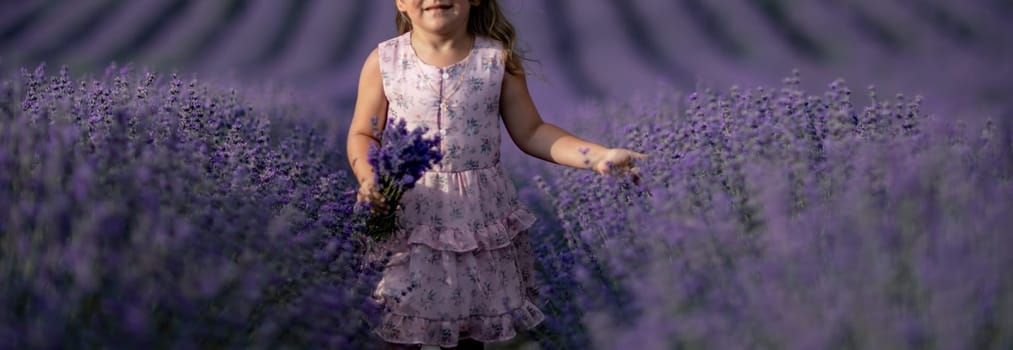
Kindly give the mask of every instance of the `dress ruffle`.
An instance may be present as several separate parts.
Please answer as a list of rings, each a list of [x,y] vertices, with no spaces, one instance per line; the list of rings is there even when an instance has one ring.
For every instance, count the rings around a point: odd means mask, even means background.
[[[496,166],[457,172],[425,172],[413,189],[405,193],[398,217],[402,230],[396,234],[399,244],[415,245],[419,243],[435,250],[461,253],[478,250],[493,250],[508,246],[518,233],[531,227],[537,219],[524,206],[517,202],[515,189],[501,167]]]
[[[509,340],[516,336],[518,330],[525,330],[534,327],[544,320],[544,314],[534,305],[526,300],[522,305],[504,314],[493,316],[470,316],[466,318],[450,320],[438,319],[431,319],[415,316],[403,315],[391,312],[385,314],[375,332],[383,339],[394,340],[402,344],[413,344],[436,345],[443,347],[456,347],[461,338],[468,338],[483,342],[495,342]]]
[[[421,225],[414,227],[408,235],[408,243],[413,244],[423,244],[435,250],[448,251],[460,253],[478,250],[490,250],[502,248],[510,245],[518,233],[531,227],[537,219],[534,215],[524,208],[519,206],[514,210],[503,217],[493,221],[482,227],[474,228],[450,227],[436,227],[429,225]]]
[[[506,244],[494,249],[477,249],[460,252],[437,249],[425,244],[408,244],[401,250],[395,251],[384,271],[384,275],[373,295],[374,299],[384,310],[380,323],[374,326],[376,334],[387,342],[403,344],[421,344],[454,347],[461,338],[469,338],[484,342],[504,341],[514,337],[518,331],[532,328],[545,319],[544,315],[533,303],[537,298],[533,279],[534,259],[527,230],[516,232],[505,230],[512,237]],[[519,219],[508,220],[519,224],[509,226],[514,228],[527,227],[518,223],[531,221]],[[531,214],[524,210],[515,210],[519,217]]]

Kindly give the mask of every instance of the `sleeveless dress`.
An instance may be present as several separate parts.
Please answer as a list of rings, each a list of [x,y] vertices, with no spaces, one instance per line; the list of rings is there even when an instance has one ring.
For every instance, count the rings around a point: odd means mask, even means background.
[[[518,331],[532,328],[544,319],[543,313],[533,303],[536,289],[532,282],[534,260],[527,231],[536,218],[518,202],[516,191],[500,164],[500,94],[505,68],[502,42],[477,35],[473,48],[465,59],[448,67],[437,67],[421,62],[411,45],[410,32],[381,43],[378,48],[383,86],[388,102],[388,124],[400,119],[406,120],[408,128],[427,127],[429,135],[441,134],[442,161],[423,175],[414,188],[404,194],[398,218],[402,228],[387,246],[394,252],[373,295],[383,308],[380,324],[375,327],[375,334],[389,343],[435,345],[453,348],[463,337],[491,343],[511,339]]]

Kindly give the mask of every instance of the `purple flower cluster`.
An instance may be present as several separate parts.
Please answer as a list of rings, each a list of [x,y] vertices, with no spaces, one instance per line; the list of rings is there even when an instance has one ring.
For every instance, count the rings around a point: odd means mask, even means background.
[[[371,145],[368,155],[368,161],[374,170],[374,181],[383,197],[385,212],[373,213],[368,207],[364,207],[364,212],[369,212],[365,226],[367,237],[379,242],[387,241],[397,230],[396,209],[404,192],[414,187],[415,183],[420,179],[424,172],[440,162],[443,156],[439,148],[441,136],[426,137],[427,129],[420,127],[409,131],[405,120],[392,118],[383,132],[381,138],[381,145]]]
[[[586,136],[606,143],[643,151],[651,156],[640,164],[640,183],[621,177],[602,177],[586,171],[546,169],[528,187],[542,187],[545,199],[528,199],[534,209],[551,211],[554,219],[542,221],[541,234],[532,236],[541,255],[539,273],[549,316],[541,343],[555,349],[593,344],[597,348],[871,348],[1004,348],[1013,345],[1012,281],[1004,271],[1013,263],[1013,238],[1005,229],[1013,224],[1013,135],[1008,121],[985,118],[958,120],[924,113],[921,97],[883,98],[874,86],[868,89],[868,104],[858,107],[843,80],[834,81],[823,94],[807,94],[796,72],[778,89],[733,87],[726,92],[703,90],[684,96],[660,91],[655,98],[605,106],[600,131]]]
[[[944,118],[926,113],[921,97],[884,97],[872,86],[861,106],[843,81],[834,81],[819,95],[803,91],[797,72],[780,87],[697,91],[685,96],[667,91],[631,103],[603,105],[595,129],[575,130],[584,137],[650,154],[639,166],[639,181],[573,169],[560,170],[508,152],[502,160],[515,172],[519,196],[540,219],[531,236],[537,257],[538,302],[549,318],[532,334],[543,348],[1008,348],[1013,346],[1013,281],[1003,271],[1013,264],[1013,238],[1003,229],[1013,225],[1013,131],[1009,120]],[[261,92],[112,66],[97,78],[74,80],[66,70],[48,76],[42,67],[0,84],[0,348],[108,347],[113,348],[371,348],[381,344],[368,330],[378,313],[368,298],[378,279],[380,266],[366,256],[361,231],[397,220],[368,223],[352,195],[354,188],[331,121],[310,116],[312,107],[273,91]],[[439,139],[392,119],[369,158],[390,209],[430,166],[440,163]]]
[[[0,84],[0,348],[368,348],[377,341],[369,336],[367,319],[376,315],[367,298],[378,278],[378,269],[363,262],[354,235],[356,224],[346,219],[354,214],[354,198],[346,194],[353,184],[339,160],[344,158],[317,130],[323,129],[284,104],[261,103],[274,98],[198,81],[113,66],[96,79],[73,80],[65,69],[51,76],[41,67]]]
[[[398,186],[405,190],[411,189],[424,172],[442,160],[442,153],[439,149],[440,141],[440,135],[426,136],[427,128],[418,128],[408,131],[405,120],[392,118],[383,132],[381,146],[372,145],[368,157],[368,161],[376,171],[376,180],[378,184],[388,184],[392,186]]]

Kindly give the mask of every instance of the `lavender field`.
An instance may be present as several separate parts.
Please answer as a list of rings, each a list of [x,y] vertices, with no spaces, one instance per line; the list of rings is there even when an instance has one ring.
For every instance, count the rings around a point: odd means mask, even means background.
[[[540,217],[530,237],[538,258],[539,303],[548,319],[524,340],[497,348],[586,349],[1013,349],[1013,198],[1013,7],[1004,1],[880,0],[629,0],[503,0],[529,51],[532,92],[546,119],[591,140],[645,152],[638,181],[555,166],[525,156],[507,141],[503,159],[525,203]],[[367,297],[378,278],[378,269],[361,255],[360,218],[353,205],[355,188],[343,152],[360,63],[378,42],[395,35],[393,1],[353,0],[142,0],[0,1],[0,313],[0,348],[305,348],[370,349],[381,345],[368,331],[377,314]]]

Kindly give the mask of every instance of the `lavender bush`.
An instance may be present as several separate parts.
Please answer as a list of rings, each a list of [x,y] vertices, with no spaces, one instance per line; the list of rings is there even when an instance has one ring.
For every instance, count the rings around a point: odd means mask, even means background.
[[[564,264],[542,264],[542,278],[555,288],[545,303],[566,305],[567,313],[553,313],[547,323],[551,341],[562,347],[592,343],[596,348],[688,349],[729,348],[946,348],[1003,349],[1013,345],[1013,281],[1004,270],[1013,263],[1013,238],[1008,233],[1013,203],[1013,148],[1009,120],[990,120],[976,124],[925,114],[921,97],[884,99],[870,86],[868,106],[857,108],[844,81],[834,81],[823,95],[810,95],[800,88],[797,72],[779,89],[734,87],[725,94],[706,89],[683,98],[660,94],[656,100],[604,109],[610,116],[599,137],[652,155],[643,164],[639,186],[625,179],[570,170],[536,179],[551,199],[545,205],[556,210],[548,234],[536,236],[542,251],[555,251]],[[582,322],[586,330],[582,335],[567,334],[559,324]],[[556,278],[579,281],[579,288],[551,282]],[[582,295],[578,302],[556,299],[561,295]]]
[[[803,90],[796,73],[781,87],[699,91],[685,97],[661,89],[655,98],[601,106],[598,129],[577,130],[582,136],[651,154],[640,166],[640,181],[542,165],[516,167],[519,193],[541,220],[533,230],[543,308],[549,317],[533,334],[543,348],[1009,348],[1013,343],[1013,282],[1001,272],[1013,263],[1008,218],[1013,200],[1013,144],[1009,120],[974,117],[968,122],[926,114],[920,97],[883,98],[873,87],[861,107],[841,80],[815,96]],[[0,85],[0,348],[104,347],[111,348],[373,348],[381,344],[367,330],[376,312],[368,297],[378,278],[378,266],[369,262],[355,233],[362,231],[346,166],[328,121],[309,117],[297,98],[112,66],[100,77],[75,80],[65,70],[50,76],[40,67]],[[431,146],[394,124],[384,143],[413,151],[418,162],[394,162],[393,151],[373,153],[374,167],[406,170],[396,178],[417,178],[423,164],[431,164]],[[532,160],[507,153],[503,162],[515,164]]]
[[[345,194],[352,185],[340,166],[344,157],[324,146],[316,127],[283,106],[258,110],[250,107],[240,92],[209,84],[148,73],[136,73],[129,67],[111,67],[100,78],[73,80],[65,70],[47,76],[42,66],[0,86],[0,282],[0,348],[82,348],[308,348],[367,347],[375,341],[368,336],[366,319],[372,316],[367,297],[377,279],[376,270],[361,262],[351,233],[359,228],[347,219],[354,211],[354,199]]]

